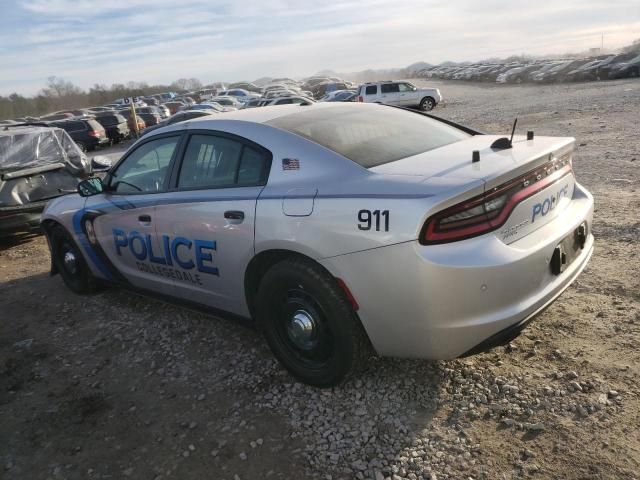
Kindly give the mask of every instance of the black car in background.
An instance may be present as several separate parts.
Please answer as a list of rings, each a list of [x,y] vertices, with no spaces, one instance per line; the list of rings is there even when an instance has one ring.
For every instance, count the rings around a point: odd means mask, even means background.
[[[608,79],[614,79],[640,77],[640,56],[636,51],[636,56],[626,61],[619,62],[611,66],[608,72]]]
[[[154,126],[161,122],[162,120],[159,113],[153,113],[145,111],[139,111],[136,108],[136,116],[140,117],[144,121],[147,128]]]
[[[111,143],[103,126],[93,118],[85,119],[74,118],[74,119],[55,121],[49,123],[49,125],[60,128],[66,131],[82,151],[90,151],[100,147],[107,146]]]
[[[152,131],[165,126],[196,118],[205,116],[210,115],[214,115],[218,113],[214,110],[188,110],[186,111],[182,111],[175,114],[169,118],[165,120],[160,122],[156,125],[152,127],[145,129],[140,135],[144,135]]]
[[[132,135],[126,118],[118,113],[113,112],[102,112],[104,113],[97,114],[95,120],[103,126],[109,139],[113,143],[118,143],[130,137]]]

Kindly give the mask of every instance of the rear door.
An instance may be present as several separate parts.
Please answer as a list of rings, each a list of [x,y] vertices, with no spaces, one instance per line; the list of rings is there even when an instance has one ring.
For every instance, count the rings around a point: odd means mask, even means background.
[[[398,83],[385,83],[380,85],[381,95],[380,94],[381,102],[390,105],[401,105],[399,85]]]
[[[160,242],[170,251],[174,285],[173,294],[182,298],[241,315],[248,315],[244,290],[244,273],[254,253],[254,234],[256,202],[266,182],[271,162],[271,152],[241,137],[213,131],[194,131],[189,134],[181,161],[175,170],[172,191],[163,195],[156,211],[156,226]]]

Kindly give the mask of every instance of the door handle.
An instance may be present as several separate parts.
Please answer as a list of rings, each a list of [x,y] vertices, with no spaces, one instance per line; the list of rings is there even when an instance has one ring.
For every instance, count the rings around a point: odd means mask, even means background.
[[[232,220],[243,220],[244,218],[244,212],[240,211],[225,211],[224,214],[224,218]]]
[[[151,217],[150,215],[142,214],[144,215],[139,215],[138,219],[140,222],[149,223],[151,222]]]

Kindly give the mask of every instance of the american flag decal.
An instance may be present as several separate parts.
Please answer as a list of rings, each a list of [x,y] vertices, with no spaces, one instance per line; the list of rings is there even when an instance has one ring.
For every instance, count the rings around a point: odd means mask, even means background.
[[[285,170],[299,170],[300,166],[299,160],[298,159],[294,159],[284,158],[286,159],[282,159],[282,169]]]

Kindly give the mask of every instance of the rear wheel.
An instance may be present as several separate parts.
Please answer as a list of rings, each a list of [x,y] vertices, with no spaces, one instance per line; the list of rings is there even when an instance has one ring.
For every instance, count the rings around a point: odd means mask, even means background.
[[[65,229],[60,226],[55,226],[51,233],[51,247],[53,261],[65,284],[74,292],[80,294],[84,294],[91,293],[99,289],[99,285],[93,276],[76,243]]]
[[[314,386],[327,387],[340,383],[352,372],[358,371],[371,353],[368,339],[353,309],[335,280],[319,266],[302,259],[287,259],[271,267],[261,280],[257,297],[257,318],[269,345],[276,357],[287,370],[300,381]]]
[[[436,103],[434,99],[430,97],[426,97],[421,100],[419,107],[421,111],[429,111],[433,109],[435,107]]]

